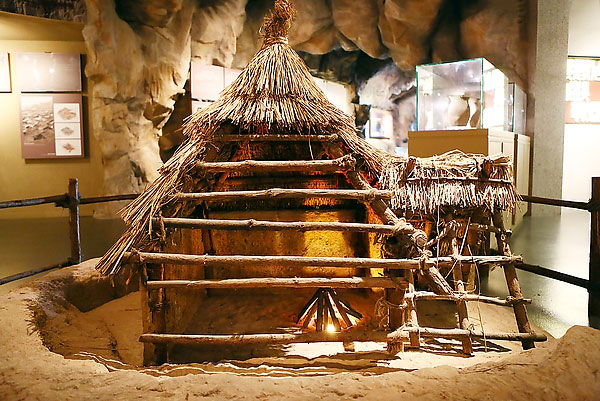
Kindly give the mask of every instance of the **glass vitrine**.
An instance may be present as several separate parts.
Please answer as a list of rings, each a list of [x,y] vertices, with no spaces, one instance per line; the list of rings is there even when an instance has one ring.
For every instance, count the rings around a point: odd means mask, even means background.
[[[505,129],[508,119],[508,81],[505,75],[484,58],[478,58],[463,61],[417,66],[417,127],[418,131],[429,130],[439,130],[500,127]]]

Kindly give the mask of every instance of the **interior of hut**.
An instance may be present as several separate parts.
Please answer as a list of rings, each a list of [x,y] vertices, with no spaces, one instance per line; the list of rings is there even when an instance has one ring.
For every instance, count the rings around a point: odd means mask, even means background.
[[[597,399],[600,330],[600,170],[596,161],[600,54],[595,39],[600,6],[591,0],[356,1],[336,0],[60,0],[0,0],[0,99],[4,104],[0,185],[0,387],[1,399],[252,399],[361,398],[498,399]]]

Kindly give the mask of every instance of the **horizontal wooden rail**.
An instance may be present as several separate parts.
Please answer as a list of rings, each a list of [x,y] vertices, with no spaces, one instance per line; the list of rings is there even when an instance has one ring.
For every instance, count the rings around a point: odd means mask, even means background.
[[[525,202],[539,204],[572,208],[584,210],[591,210],[591,206],[590,202],[574,201],[564,200],[560,199],[556,199],[534,196],[525,195],[521,195],[522,200]]]
[[[81,204],[88,204],[101,203],[117,201],[132,200],[137,198],[141,194],[124,194],[120,195],[112,195],[95,197],[81,198],[79,202]]]
[[[195,193],[181,193],[174,195],[174,199],[178,200],[193,201],[225,201],[240,200],[263,199],[300,198],[320,198],[343,199],[355,199],[361,201],[369,201],[375,199],[390,199],[392,195],[390,191],[374,190],[349,190],[327,189],[289,189],[273,188],[273,189],[249,191],[235,191],[217,192]]]
[[[71,266],[74,264],[70,261],[66,261],[64,262],[48,266],[22,272],[6,277],[0,278],[0,285],[6,284],[15,281],[32,276],[48,271],[65,267]]]
[[[360,232],[370,232],[382,234],[397,234],[399,229],[394,226],[379,224],[354,223],[350,222],[305,221],[287,222],[255,220],[254,219],[238,220],[206,219],[180,218],[154,218],[153,222],[157,225],[163,224],[166,228],[182,228],[205,229],[265,231],[337,231]]]
[[[44,204],[53,203],[58,207],[68,207],[69,198],[68,194],[63,194],[61,195],[57,195],[37,198],[33,198],[17,200],[6,201],[0,202],[0,209],[12,208],[19,207],[32,206]]]
[[[420,291],[406,294],[404,298],[414,298],[418,300],[441,300],[458,301],[463,300],[470,301],[474,301],[493,304],[503,306],[511,306],[518,302],[522,302],[528,304],[532,303],[531,299],[517,299],[510,297],[504,299],[474,294],[464,294],[456,293],[452,295],[439,295],[432,292],[424,291]]]
[[[237,344],[283,344],[300,343],[323,342],[341,342],[364,341],[387,342],[390,333],[383,331],[363,331],[329,332],[324,331],[320,332],[299,333],[257,334],[212,335],[176,334],[142,334],[138,341],[159,344],[210,344],[214,345]]]
[[[337,139],[338,135],[297,135],[275,134],[267,134],[263,135],[259,134],[247,134],[241,135],[215,135],[214,140],[217,142],[221,141],[226,142],[241,142],[245,141],[254,142],[270,142],[277,141],[290,142],[301,141],[322,142],[331,141]]]
[[[389,334],[392,339],[395,334],[402,336],[406,333],[419,333],[420,336],[425,337],[454,338],[458,338],[467,336],[478,339],[515,341],[529,340],[537,342],[547,341],[547,336],[543,334],[535,333],[500,332],[457,329],[443,329],[424,327],[405,327]]]
[[[519,262],[515,264],[516,268],[526,271],[549,278],[564,282],[581,287],[585,288],[589,290],[594,289],[600,291],[600,283],[591,283],[589,280],[574,276],[564,273],[549,269],[541,266]]]
[[[193,280],[180,280],[148,281],[146,286],[150,289],[169,288],[209,288],[222,289],[249,288],[320,288],[324,287],[329,288],[392,288],[405,287],[406,282],[400,279],[396,281],[383,277],[360,277],[338,278],[272,278],[225,279]]]
[[[531,333],[513,333],[473,331],[460,329],[439,329],[423,327],[404,327],[393,332],[377,331],[316,332],[302,333],[254,334],[237,334],[229,335],[207,334],[142,334],[138,341],[157,344],[185,344],[189,345],[200,344],[224,345],[259,344],[286,344],[295,343],[373,341],[378,342],[399,342],[407,340],[410,333],[418,333],[423,337],[460,338],[467,336],[473,338],[485,338],[489,340],[499,340],[520,341],[525,339],[535,341],[546,341],[547,337],[543,334]]]
[[[196,167],[202,171],[211,172],[252,172],[271,173],[297,171],[298,172],[342,172],[354,168],[356,163],[352,156],[348,155],[346,156],[332,160],[302,160],[280,161],[266,161],[248,160],[232,162],[204,162],[200,161],[196,163]]]
[[[162,263],[180,265],[193,265],[200,264],[210,266],[235,266],[244,267],[250,265],[268,267],[276,266],[297,267],[330,267],[353,268],[377,268],[400,269],[413,269],[421,267],[421,261],[417,259],[379,259],[344,257],[320,257],[286,256],[216,255],[196,255],[165,253],[155,253],[141,252],[135,253],[125,252],[123,260],[132,262],[147,263]],[[431,258],[422,263],[428,267],[443,266],[451,266],[458,261],[464,263],[493,264],[514,263],[522,260],[521,256],[460,256],[456,258],[448,257]]]

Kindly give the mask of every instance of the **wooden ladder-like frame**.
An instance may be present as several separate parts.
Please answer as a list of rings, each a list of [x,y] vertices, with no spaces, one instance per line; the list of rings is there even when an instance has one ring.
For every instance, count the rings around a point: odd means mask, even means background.
[[[522,259],[510,252],[500,214],[494,214],[494,227],[486,228],[496,233],[498,244],[504,254],[500,256],[462,256],[455,248],[452,256],[434,258],[425,256],[412,259],[381,259],[291,256],[211,255],[194,255],[151,252],[129,252],[122,260],[142,266],[147,264],[244,266],[250,264],[256,266],[384,268],[386,277],[314,278],[266,278],[179,280],[142,280],[148,302],[159,306],[152,310],[152,333],[143,333],[139,341],[155,344],[156,364],[168,361],[166,344],[284,344],[300,342],[329,342],[375,341],[388,343],[388,348],[393,352],[403,349],[403,341],[409,341],[412,347],[420,347],[422,337],[460,338],[464,354],[472,354],[472,338],[480,338],[522,341],[524,349],[532,347],[534,341],[544,341],[547,337],[532,332],[527,317],[525,305],[531,301],[523,298],[515,272],[514,263]],[[165,333],[164,292],[165,288],[184,288],[193,289],[218,288],[385,288],[388,301],[398,303],[397,308],[389,309],[389,331],[365,331],[323,332],[288,334],[235,334],[229,335],[173,334]],[[423,248],[427,240],[426,235],[393,212],[386,202],[391,196],[391,192],[374,189],[358,169],[352,156],[345,154],[340,145],[329,136],[279,135],[230,135],[220,137],[221,141],[297,141],[304,140],[328,142],[324,147],[332,160],[318,160],[198,162],[197,168],[207,172],[230,173],[235,171],[268,173],[285,171],[310,172],[315,171],[343,173],[354,189],[280,189],[195,193],[181,193],[174,196],[174,202],[197,202],[260,199],[305,198],[353,199],[369,205],[383,224],[332,222],[279,222],[275,221],[174,218],[155,217],[152,224],[159,228],[176,228],[236,230],[310,231],[315,230],[360,232],[409,236],[418,248]],[[475,264],[498,264],[504,267],[510,295],[506,300],[465,293],[461,267],[462,263]],[[478,332],[470,327],[466,303],[472,300],[513,307],[520,333]],[[437,329],[419,326],[416,304],[417,299],[453,300],[458,305],[459,327],[455,329]],[[414,274],[418,269],[427,279],[432,292],[415,291]],[[455,284],[454,290],[437,269],[444,266],[452,268]],[[404,271],[403,279],[399,271]]]

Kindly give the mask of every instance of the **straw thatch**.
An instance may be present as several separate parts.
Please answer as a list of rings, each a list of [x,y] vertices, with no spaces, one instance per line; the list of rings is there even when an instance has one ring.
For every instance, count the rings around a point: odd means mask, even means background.
[[[120,271],[121,259],[126,251],[148,247],[153,242],[152,218],[160,214],[176,192],[204,190],[194,185],[190,178],[197,161],[203,160],[211,144],[218,143],[218,136],[224,126],[255,134],[274,133],[283,134],[288,133],[313,135],[337,135],[344,149],[363,162],[363,171],[382,188],[391,190],[395,196],[391,203],[392,208],[429,213],[442,206],[471,207],[485,207],[493,210],[513,208],[519,197],[512,184],[512,171],[507,159],[501,158],[490,159],[485,177],[500,181],[479,182],[485,161],[483,156],[466,155],[457,152],[427,159],[409,159],[388,154],[373,147],[357,135],[353,119],[331,104],[313,79],[303,61],[288,44],[286,37],[294,11],[287,0],[278,0],[272,13],[266,17],[261,30],[264,36],[264,45],[238,77],[221,95],[217,101],[195,113],[183,126],[187,139],[160,171],[160,175],[142,194],[123,210],[122,215],[129,229],[98,263],[97,269],[106,274],[115,274]]]

